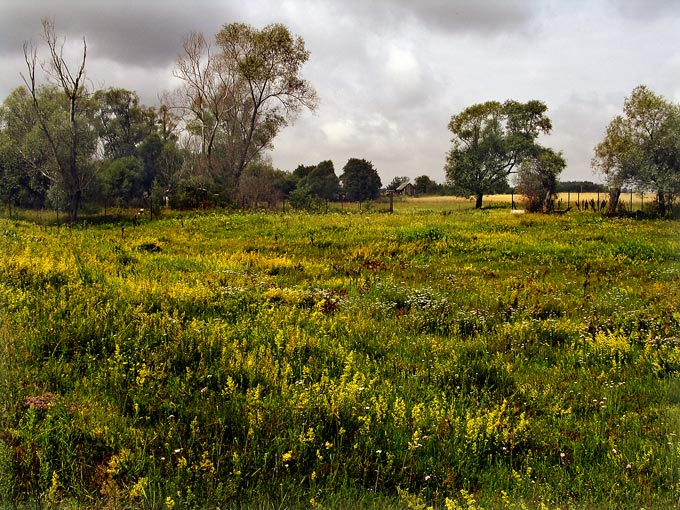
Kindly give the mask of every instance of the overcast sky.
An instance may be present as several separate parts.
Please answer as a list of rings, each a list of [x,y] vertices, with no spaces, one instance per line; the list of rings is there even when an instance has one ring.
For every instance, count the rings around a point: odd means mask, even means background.
[[[258,27],[280,21],[304,39],[311,56],[302,73],[318,92],[321,104],[315,113],[304,112],[276,138],[272,156],[275,167],[291,171],[299,164],[311,165],[330,158],[338,175],[350,156],[372,160],[386,186],[394,177],[427,175],[442,183],[445,177],[443,168],[451,136],[446,126],[452,116],[473,103],[508,99],[545,101],[554,131],[541,142],[563,153],[569,163],[561,180],[598,180],[589,167],[594,145],[599,142],[610,119],[621,111],[624,98],[640,83],[671,100],[680,103],[680,0],[189,0],[0,0],[0,100],[22,83],[20,73],[26,69],[21,45],[28,39],[40,43],[41,18],[50,17],[69,48],[78,49],[84,35],[88,44],[87,73],[94,88],[121,87],[137,91],[145,104],[158,104],[158,94],[173,87],[172,71],[184,34],[196,29],[211,37],[226,23],[245,22]]]

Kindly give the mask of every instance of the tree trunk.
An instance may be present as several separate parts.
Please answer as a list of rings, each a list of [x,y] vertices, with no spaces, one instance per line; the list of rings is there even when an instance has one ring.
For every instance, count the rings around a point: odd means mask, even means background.
[[[551,191],[547,191],[545,196],[544,199],[544,203],[543,207],[545,212],[550,213],[554,212],[554,201],[553,196]]]
[[[81,194],[80,190],[69,192],[68,198],[69,196],[68,213],[68,218],[70,223],[74,223],[77,219],[77,217],[81,200]]]
[[[609,202],[607,210],[610,213],[614,213],[617,211],[619,199],[620,198],[621,190],[620,188],[612,188],[609,193]]]
[[[665,195],[663,191],[658,191],[657,194],[657,198],[658,212],[659,216],[664,217],[666,214],[666,204]]]
[[[482,193],[478,193],[476,196],[475,208],[477,209],[481,209],[482,207],[482,203],[483,195]]]

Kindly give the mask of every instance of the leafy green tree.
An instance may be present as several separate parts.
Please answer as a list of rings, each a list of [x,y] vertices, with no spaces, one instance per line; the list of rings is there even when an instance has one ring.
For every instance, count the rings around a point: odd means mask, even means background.
[[[288,198],[291,193],[296,189],[298,183],[298,179],[291,173],[286,171],[275,169],[273,176],[273,180],[275,188],[280,191],[282,198]]]
[[[311,166],[306,166],[301,164],[293,171],[293,174],[298,180],[302,179],[308,175],[309,175],[309,173],[317,167],[313,165]]]
[[[216,36],[216,40],[228,62],[236,65],[245,94],[245,101],[241,100],[232,112],[238,115],[232,117],[239,129],[242,144],[237,165],[238,173],[265,148],[270,146],[271,141],[282,127],[294,118],[302,108],[316,109],[317,94],[307,81],[301,78],[301,69],[310,56],[302,38],[291,34],[287,27],[281,24],[269,25],[260,30],[242,23],[233,23],[224,26]]]
[[[153,182],[157,184],[162,190],[165,195],[170,195],[178,188],[181,182],[186,177],[185,156],[185,152],[181,150],[173,140],[167,140],[162,143],[157,159],[157,171],[153,173]],[[145,179],[149,179],[146,165],[145,167]]]
[[[380,188],[382,184],[381,180],[377,172],[372,163],[364,159],[350,158],[343,168],[343,174],[339,177],[342,184],[342,189],[346,198],[351,201],[358,201],[371,200],[378,197]]]
[[[7,138],[0,133],[0,199],[2,203],[8,206],[11,214],[12,207],[40,207],[44,202],[44,196],[47,187],[45,185],[42,190],[37,190],[32,178],[35,174],[26,163],[12,147]]]
[[[135,92],[119,88],[111,88],[96,91],[93,97],[97,104],[98,133],[103,150],[104,157],[111,159],[121,158],[138,155],[138,146],[147,137],[157,132],[155,108],[142,106],[138,96]]]
[[[140,193],[144,167],[140,159],[134,156],[128,156],[115,159],[105,166],[101,173],[100,177],[103,187],[103,192],[107,203],[115,203],[120,206],[128,205],[133,199],[142,197],[142,193]]]
[[[295,189],[290,192],[288,197],[291,205],[294,209],[303,209],[310,210],[315,209],[320,206],[318,197],[313,195],[309,186],[302,186],[298,185]]]
[[[616,116],[608,125],[604,139],[596,146],[593,167],[603,174],[610,189],[609,210],[615,212],[622,186],[628,184],[656,192],[659,212],[662,216],[680,191],[680,107],[653,92],[645,86],[638,86],[624,102],[623,115]]]
[[[434,181],[426,175],[422,175],[415,178],[414,183],[414,187],[417,194],[424,195],[432,194],[437,193],[441,191],[441,185]]]
[[[524,159],[533,155],[537,149],[536,138],[541,134],[548,134],[551,129],[551,121],[546,115],[547,108],[544,103],[534,100],[525,103],[509,100],[504,103],[492,101],[471,106],[460,113],[452,117],[448,127],[453,134],[452,147],[448,155],[445,168],[448,184],[453,188],[455,193],[461,196],[474,196],[476,199],[475,208],[481,208],[484,194],[492,193],[499,189],[507,186],[507,178]]]
[[[328,160],[320,162],[316,167],[311,167],[298,182],[298,187],[308,189],[310,195],[326,200],[337,200],[340,189],[339,179],[335,173],[333,162]]]
[[[606,187],[602,184],[589,181],[559,181],[556,189],[558,193],[567,192],[601,192],[606,191]]]
[[[516,191],[527,198],[527,211],[532,212],[548,212],[553,211],[558,177],[566,166],[566,162],[561,154],[547,148],[540,148],[533,156],[523,160],[518,170]]]
[[[160,128],[158,130],[145,138],[137,148],[137,154],[143,165],[142,179],[140,185],[140,192],[148,192],[155,185],[159,186],[164,195],[170,195],[180,189],[181,181],[187,177],[188,170],[185,164],[187,157],[186,151],[179,148],[174,137],[165,139]]]
[[[19,87],[11,92],[0,107],[0,193],[3,203],[11,207],[39,208],[44,205],[49,182],[39,170],[49,164],[50,156],[37,126],[35,112],[30,95],[24,87]]]

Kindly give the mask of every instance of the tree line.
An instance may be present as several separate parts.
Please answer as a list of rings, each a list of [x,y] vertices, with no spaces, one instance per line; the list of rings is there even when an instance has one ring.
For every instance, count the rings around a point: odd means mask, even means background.
[[[83,38],[79,61],[69,64],[62,53],[63,45],[51,21],[43,20],[42,49],[28,42],[24,46],[26,69],[22,76],[24,84],[10,93],[0,108],[0,199],[9,207],[38,208],[48,207],[66,211],[74,221],[83,205],[99,208],[168,202],[175,207],[194,208],[209,204],[249,207],[286,200],[295,208],[316,208],[323,202],[339,200],[359,201],[376,199],[383,184],[371,161],[350,157],[338,177],[330,160],[311,166],[299,165],[292,173],[273,168],[267,154],[276,136],[304,109],[314,110],[319,102],[315,89],[301,76],[301,68],[310,56],[302,38],[293,34],[284,26],[276,23],[260,29],[241,23],[226,24],[212,39],[196,31],[186,35],[173,72],[181,86],[163,94],[160,107],[143,106],[136,92],[120,88],[91,90],[86,77],[87,44]],[[452,146],[445,161],[446,182],[440,185],[424,174],[414,179],[414,190],[421,194],[449,194],[475,198],[475,207],[482,207],[484,195],[511,192],[510,177],[515,175],[515,192],[525,195],[529,211],[551,211],[560,188],[559,176],[567,164],[562,154],[537,143],[538,138],[553,128],[543,101],[493,101],[472,105],[451,117]],[[623,114],[611,121],[603,141],[596,147],[592,167],[604,177],[610,196],[607,207],[616,212],[621,189],[633,186],[656,194],[659,213],[665,214],[680,190],[680,107],[640,85],[625,102]],[[409,178],[396,177],[386,188],[395,190]],[[596,185],[587,182],[571,184],[584,192]],[[48,55],[41,61],[39,48]]]
[[[317,198],[359,200],[375,198],[382,184],[372,162],[351,157],[338,178],[330,161],[313,167],[301,167],[290,173],[274,169],[266,156],[276,135],[303,109],[315,109],[317,102],[316,91],[301,76],[301,66],[310,58],[301,37],[292,35],[286,27],[276,23],[259,30],[242,23],[225,24],[212,41],[194,31],[185,37],[174,71],[182,86],[163,95],[159,108],[142,105],[136,92],[120,88],[90,90],[86,76],[87,44],[83,38],[80,58],[74,65],[64,58],[62,44],[51,21],[43,20],[42,42],[48,56],[41,61],[37,47],[30,43],[23,45],[27,71],[21,74],[24,82],[5,99],[0,110],[0,197],[7,206],[34,208],[51,207],[67,211],[69,218],[75,221],[83,204],[101,207],[124,206],[169,200],[178,207],[196,207],[206,204],[250,204],[290,197],[298,205],[307,206]]]

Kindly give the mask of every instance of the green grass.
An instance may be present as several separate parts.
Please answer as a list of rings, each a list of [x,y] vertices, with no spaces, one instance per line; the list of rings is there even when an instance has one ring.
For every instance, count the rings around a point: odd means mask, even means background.
[[[468,210],[440,202],[401,201],[393,214],[354,209],[323,214],[210,213],[168,216],[134,227],[121,223],[46,229],[38,222],[0,220],[0,504],[7,506],[146,508],[276,508],[596,509],[672,508],[680,504],[680,309],[680,239],[677,222],[603,218],[597,214],[573,212],[559,217],[510,214],[507,209]]]

